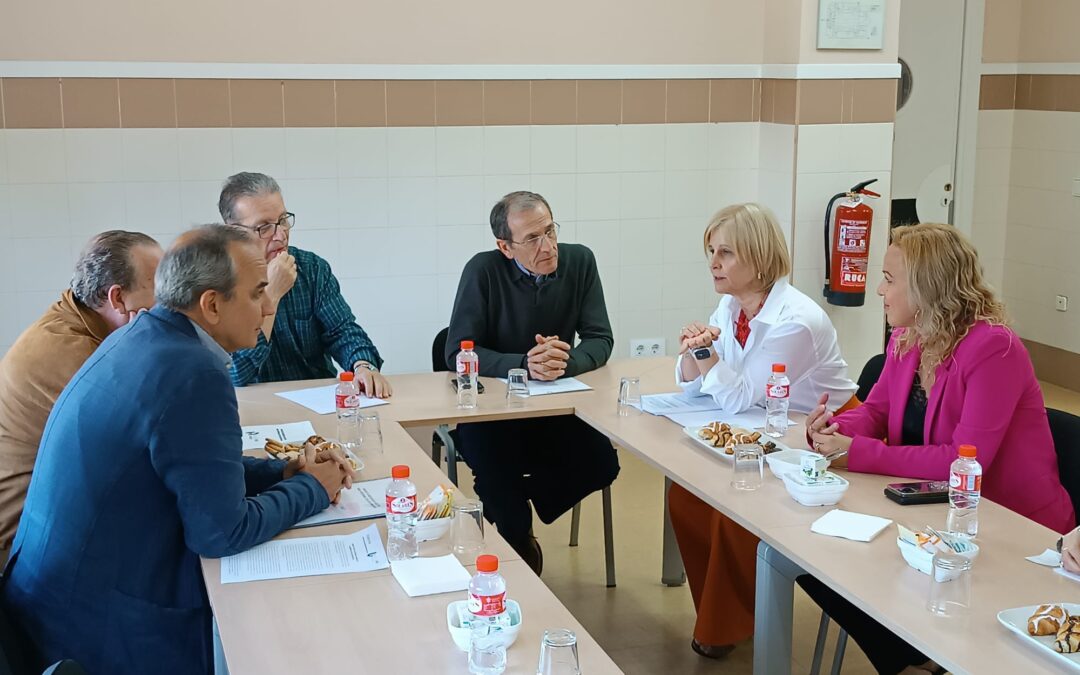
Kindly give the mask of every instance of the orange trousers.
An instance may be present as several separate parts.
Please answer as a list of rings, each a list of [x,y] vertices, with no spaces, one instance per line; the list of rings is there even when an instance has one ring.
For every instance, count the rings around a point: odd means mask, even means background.
[[[674,482],[668,494],[669,512],[697,613],[697,618],[693,636],[696,641],[707,646],[733,645],[753,636],[756,574],[756,547],[761,540]],[[837,412],[843,412],[859,405],[858,399],[853,397]]]

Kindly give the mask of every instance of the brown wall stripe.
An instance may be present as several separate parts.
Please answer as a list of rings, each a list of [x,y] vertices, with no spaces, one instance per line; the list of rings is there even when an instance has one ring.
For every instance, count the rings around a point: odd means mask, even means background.
[[[635,124],[763,121],[782,124],[824,124],[892,121],[894,117],[895,80],[817,80],[743,79],[703,80],[575,80],[423,81],[52,78],[5,78],[0,81],[0,126],[11,129],[72,128],[455,126],[554,124]],[[1010,83],[1001,82],[995,100],[1018,98],[1016,78]],[[1080,104],[1080,86],[1072,97],[1053,90],[1054,100]],[[1029,86],[1038,101],[1048,94]]]
[[[979,106],[981,110],[1023,110],[1080,112],[1080,75],[982,75],[980,85],[980,99]]]
[[[1075,389],[1080,381],[1080,354],[1025,339],[1023,341],[1029,353],[1037,376],[1040,380],[1071,389]]]

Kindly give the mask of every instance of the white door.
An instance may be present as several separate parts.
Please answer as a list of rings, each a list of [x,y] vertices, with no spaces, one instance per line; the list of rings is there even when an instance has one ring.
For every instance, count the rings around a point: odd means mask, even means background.
[[[961,0],[902,0],[898,55],[910,70],[910,96],[896,114],[892,177],[893,221],[917,219],[924,222],[951,222],[952,193],[957,139],[958,115],[965,2]]]

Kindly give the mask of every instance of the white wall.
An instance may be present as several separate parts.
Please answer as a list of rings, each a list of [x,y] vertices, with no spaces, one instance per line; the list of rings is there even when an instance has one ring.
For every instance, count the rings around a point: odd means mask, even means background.
[[[616,339],[616,355],[626,355],[630,338],[667,337],[671,348],[679,326],[692,319],[705,319],[716,304],[699,240],[709,215],[725,204],[758,198],[758,123],[593,126],[287,129],[0,130],[0,231],[9,245],[10,263],[0,273],[0,313],[9,318],[0,329],[0,349],[6,349],[66,286],[77,254],[90,235],[110,227],[146,231],[167,245],[186,226],[218,220],[215,203],[222,178],[237,170],[260,170],[275,176],[282,185],[288,208],[298,214],[292,242],[328,258],[361,325],[370,332],[392,372],[428,370],[431,338],[448,322],[460,269],[470,256],[493,245],[486,218],[493,202],[508,191],[533,188],[550,199],[565,241],[582,241],[596,251]]]

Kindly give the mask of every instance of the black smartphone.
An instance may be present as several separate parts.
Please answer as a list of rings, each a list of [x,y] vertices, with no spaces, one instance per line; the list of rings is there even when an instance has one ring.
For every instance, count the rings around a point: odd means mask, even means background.
[[[455,392],[458,390],[458,382],[456,376],[451,376],[450,381],[451,385]],[[484,387],[483,383],[477,380],[477,394],[484,394]]]
[[[949,499],[949,485],[947,481],[922,481],[918,482],[896,483],[888,484],[884,491],[886,497],[902,505],[947,503]]]

